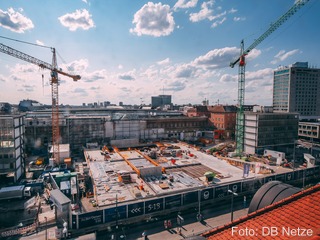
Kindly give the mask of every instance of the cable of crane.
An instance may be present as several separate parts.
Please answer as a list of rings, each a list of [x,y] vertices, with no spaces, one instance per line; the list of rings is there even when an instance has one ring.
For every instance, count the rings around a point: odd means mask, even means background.
[[[7,37],[1,36],[0,37],[1,38],[9,40],[18,42],[31,45],[40,47],[52,49],[52,47],[47,46],[33,43],[19,40]]]

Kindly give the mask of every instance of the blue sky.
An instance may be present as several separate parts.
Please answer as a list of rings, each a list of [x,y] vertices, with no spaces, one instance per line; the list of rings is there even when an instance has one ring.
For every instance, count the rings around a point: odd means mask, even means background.
[[[240,41],[244,39],[245,49],[294,4],[294,0],[205,0],[174,0],[154,1],[132,0],[27,0],[1,0],[0,9],[0,42],[51,64],[52,56],[50,49],[9,40],[10,38],[56,48],[58,65],[65,71],[83,76],[80,81],[74,82],[69,78],[60,75],[59,98],[61,104],[77,104],[110,101],[117,104],[121,101],[125,104],[150,104],[152,95],[171,94],[174,104],[199,104],[206,98],[212,106],[218,102],[224,104],[235,104],[237,97],[238,68],[229,68],[229,62],[239,55]],[[280,66],[286,66],[298,61],[307,62],[313,66],[320,67],[319,53],[320,31],[318,25],[320,21],[320,0],[312,0],[252,51],[247,58],[245,104],[272,105],[272,72]],[[51,89],[49,83],[50,72],[0,52],[0,101],[17,104],[22,99],[32,99],[47,104],[51,104]]]

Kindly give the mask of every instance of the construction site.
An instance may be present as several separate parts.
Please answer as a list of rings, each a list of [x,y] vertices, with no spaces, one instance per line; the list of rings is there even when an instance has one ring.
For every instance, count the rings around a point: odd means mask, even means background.
[[[109,148],[105,146],[101,149],[86,149],[84,153],[86,163],[77,163],[79,167],[90,174],[92,181],[92,198],[83,198],[83,211],[91,211],[97,207],[104,207],[117,203],[134,201],[149,198],[201,189],[209,186],[242,180],[244,178],[243,161],[224,157],[216,157],[187,144],[181,142],[179,143],[157,143],[150,147],[146,147],[139,149],[133,149],[119,150],[117,147]],[[264,171],[268,167],[261,164],[257,167],[254,163],[248,163],[250,167],[250,172],[244,177],[251,178],[261,176],[265,173],[272,173],[274,170]],[[86,192],[91,191],[86,188]]]

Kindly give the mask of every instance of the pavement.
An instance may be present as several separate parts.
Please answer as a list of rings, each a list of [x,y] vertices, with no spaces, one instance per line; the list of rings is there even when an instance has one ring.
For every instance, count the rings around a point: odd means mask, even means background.
[[[143,231],[146,230],[148,235],[148,239],[153,240],[165,240],[163,239],[177,240],[184,239],[188,237],[195,236],[219,226],[229,223],[231,220],[230,203],[228,200],[224,205],[210,206],[200,211],[204,217],[204,221],[200,222],[196,220],[197,209],[192,209],[187,213],[181,213],[184,219],[181,229],[181,235],[177,234],[178,226],[176,219],[176,213],[160,218],[154,218],[154,221],[139,223],[127,226],[120,227],[116,237],[115,231],[110,232],[106,231],[96,233],[92,233],[74,238],[70,239],[87,240],[95,240],[93,239],[102,240],[112,239],[123,240],[140,240],[144,239],[142,236]],[[37,232],[34,233],[27,236],[23,236],[17,239],[24,240],[55,240],[59,234],[58,227],[53,220],[54,213],[49,211],[50,212],[40,213],[40,226]],[[234,219],[236,219],[247,215],[248,208],[244,208],[242,201],[235,201],[234,206]],[[170,219],[172,223],[172,229],[165,229],[164,224],[164,218]],[[47,217],[47,224],[45,221],[45,217]],[[18,238],[10,238],[14,240]]]
[[[188,237],[195,236],[199,235],[216,227],[229,223],[231,219],[230,214],[231,213],[227,213],[213,218],[205,219],[204,221],[200,222],[195,221],[195,222],[183,225],[181,229],[181,235],[177,234],[177,227],[159,232],[153,232],[152,229],[146,231],[150,234],[148,234],[148,239],[153,240],[165,240],[163,239],[177,240],[184,239]],[[234,211],[234,220],[241,217],[247,215],[248,208]],[[144,239],[139,236],[134,236],[131,234],[127,236],[127,239]]]
[[[119,240],[126,239],[132,240],[137,239],[144,239],[141,234],[146,230],[149,240],[165,240],[163,239],[175,240],[184,239],[193,236],[199,235],[216,227],[229,223],[231,221],[230,204],[229,200],[225,204],[217,206],[210,206],[207,208],[200,211],[204,217],[204,221],[200,222],[196,220],[197,210],[193,208],[187,213],[181,213],[181,215],[184,219],[181,229],[181,235],[177,234],[178,226],[176,219],[177,215],[174,213],[168,216],[157,219],[153,222],[136,224],[129,226],[119,227],[118,233],[105,231],[97,233],[97,240],[121,239]],[[244,208],[242,200],[234,203],[234,220],[247,215],[248,207]],[[164,224],[164,219],[168,220],[170,219],[172,223],[172,229],[165,229]]]

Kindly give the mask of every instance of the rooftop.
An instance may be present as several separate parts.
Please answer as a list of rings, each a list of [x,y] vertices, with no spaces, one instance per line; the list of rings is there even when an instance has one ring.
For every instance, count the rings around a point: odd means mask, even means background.
[[[85,151],[85,158],[93,180],[93,185],[95,196],[95,205],[102,207],[118,203],[160,196],[202,188],[212,184],[226,183],[243,179],[243,169],[237,167],[228,163],[228,162],[202,152],[181,143],[146,147],[142,150],[130,150],[121,151],[114,147],[112,153],[107,147],[100,150],[89,149]],[[208,172],[213,172],[217,176],[208,182],[204,174]],[[261,174],[250,173],[248,178],[252,178]]]
[[[240,233],[240,229],[253,229],[253,235],[246,235],[248,239],[261,239],[262,235],[264,240],[273,239],[271,240],[277,239],[281,240],[288,239],[299,239],[303,236],[307,239],[320,239],[320,184],[313,187],[295,194],[271,205],[265,207],[227,224],[212,230],[201,235],[209,239],[218,239],[222,240],[237,239],[246,239]],[[273,230],[274,232],[269,232]]]

